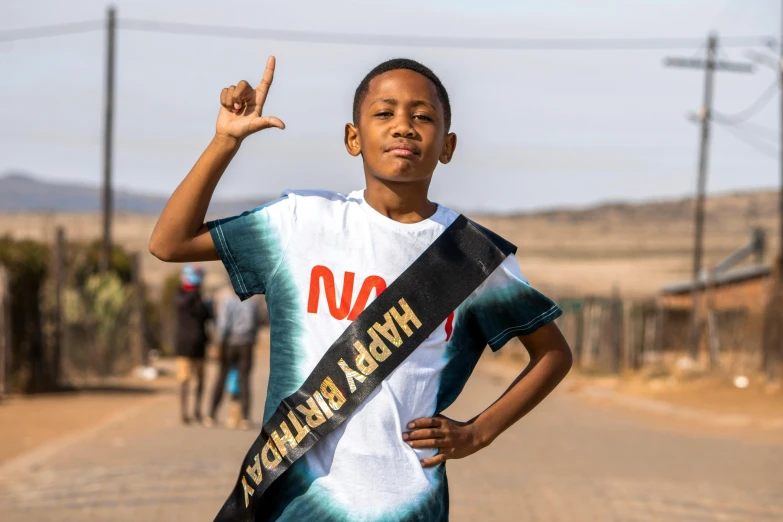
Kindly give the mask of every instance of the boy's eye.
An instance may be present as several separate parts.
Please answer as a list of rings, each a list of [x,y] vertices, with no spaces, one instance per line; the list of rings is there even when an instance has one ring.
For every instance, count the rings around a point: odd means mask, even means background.
[[[388,117],[393,116],[393,113],[392,112],[387,110],[384,110],[377,113],[376,112],[376,117]]]
[[[426,121],[433,121],[433,119],[429,116],[425,114],[416,114],[418,115],[414,115],[414,118],[419,120]]]

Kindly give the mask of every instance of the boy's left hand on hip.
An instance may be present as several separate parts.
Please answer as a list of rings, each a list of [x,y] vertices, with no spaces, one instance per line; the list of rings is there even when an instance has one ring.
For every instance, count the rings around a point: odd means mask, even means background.
[[[412,431],[403,433],[402,438],[410,447],[422,449],[436,448],[440,451],[434,456],[420,461],[423,467],[432,467],[451,459],[457,459],[466,457],[476,452],[486,446],[476,427],[473,423],[460,422],[441,416],[426,418],[421,418],[410,422],[406,427]]]

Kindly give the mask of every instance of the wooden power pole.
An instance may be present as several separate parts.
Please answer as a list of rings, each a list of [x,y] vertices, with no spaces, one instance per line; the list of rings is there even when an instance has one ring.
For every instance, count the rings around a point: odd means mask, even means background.
[[[774,276],[771,284],[769,297],[764,314],[764,325],[762,355],[762,370],[766,371],[771,382],[777,380],[777,367],[778,359],[783,360],[783,98],[780,100],[780,131],[781,135],[780,160],[780,171],[781,181],[779,197],[779,245],[777,255],[773,262],[774,268],[773,272]],[[783,5],[781,11],[781,27],[780,56],[776,67],[779,78],[779,86],[783,89]]]
[[[115,69],[116,11],[114,7],[110,7],[107,14],[106,37],[106,72],[105,95],[104,127],[103,160],[102,214],[103,222],[101,272],[107,272],[110,267],[112,241],[111,237],[112,215],[112,155]]]
[[[701,124],[699,160],[694,220],[693,282],[690,341],[690,354],[694,359],[698,357],[701,335],[701,321],[699,313],[699,294],[702,286],[701,275],[703,259],[704,209],[708,169],[710,128],[712,113],[714,74],[716,70],[735,72],[753,72],[752,64],[723,61],[717,59],[718,37],[714,33],[709,35],[708,40],[706,59],[692,58],[678,58],[670,57],[665,60],[665,66],[703,69],[705,73],[703,104],[700,116]]]

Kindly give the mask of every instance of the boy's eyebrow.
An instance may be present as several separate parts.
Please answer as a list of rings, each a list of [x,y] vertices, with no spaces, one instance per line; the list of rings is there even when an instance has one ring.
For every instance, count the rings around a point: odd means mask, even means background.
[[[376,103],[385,103],[395,106],[399,104],[398,100],[391,98],[380,98],[375,100],[370,103],[371,106]],[[437,107],[430,102],[423,100],[413,100],[411,103],[412,106],[424,105],[436,111],[437,111]]]

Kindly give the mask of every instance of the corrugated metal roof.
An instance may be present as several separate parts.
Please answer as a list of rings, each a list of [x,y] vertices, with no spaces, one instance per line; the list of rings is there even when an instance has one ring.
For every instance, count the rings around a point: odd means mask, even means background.
[[[717,287],[729,284],[734,284],[761,277],[765,277],[771,275],[771,267],[764,265],[754,264],[716,274],[714,283]],[[665,294],[680,294],[690,292],[694,289],[694,281],[682,281],[665,286],[661,288],[660,293]],[[706,273],[703,272],[698,283],[698,289],[704,289],[707,281]]]

